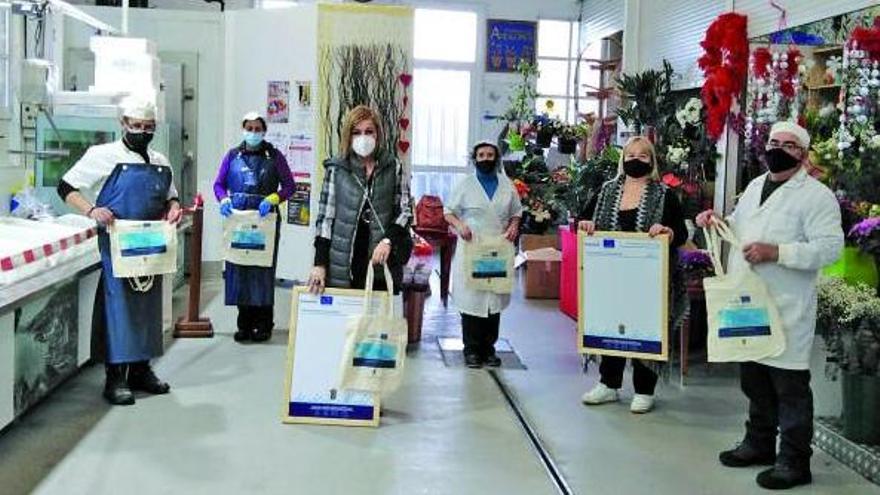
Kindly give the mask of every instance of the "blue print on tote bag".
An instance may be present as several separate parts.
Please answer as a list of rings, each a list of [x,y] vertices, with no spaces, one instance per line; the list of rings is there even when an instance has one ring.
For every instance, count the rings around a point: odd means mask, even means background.
[[[507,261],[501,257],[497,251],[493,251],[483,258],[474,260],[472,270],[472,277],[476,279],[499,278],[507,276]]]
[[[266,236],[264,232],[260,231],[256,225],[243,226],[242,230],[237,230],[232,233],[231,248],[236,249],[262,251],[266,250]]]
[[[397,346],[393,343],[388,341],[388,334],[381,334],[380,339],[370,339],[357,343],[354,352],[352,365],[356,367],[361,367],[391,369],[396,368],[397,356]]]
[[[162,232],[154,230],[146,230],[142,231],[128,232],[120,234],[120,253],[122,257],[131,257],[142,256],[165,253],[167,250],[167,242]]]

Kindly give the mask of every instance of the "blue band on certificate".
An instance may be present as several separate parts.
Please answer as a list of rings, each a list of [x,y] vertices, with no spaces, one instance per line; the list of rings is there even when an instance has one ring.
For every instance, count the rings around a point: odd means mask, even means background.
[[[304,417],[355,420],[372,420],[374,416],[374,406],[356,405],[303,402],[289,402],[289,415],[293,417]]]
[[[651,354],[662,354],[662,343],[660,342],[631,339],[590,336],[583,336],[583,347],[616,351],[637,352]]]

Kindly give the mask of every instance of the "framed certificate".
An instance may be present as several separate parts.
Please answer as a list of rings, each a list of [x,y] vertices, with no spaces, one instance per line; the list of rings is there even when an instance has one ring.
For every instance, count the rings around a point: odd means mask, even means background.
[[[595,354],[664,361],[668,360],[668,277],[669,241],[667,236],[650,237],[645,233],[597,232],[590,236],[580,232],[578,239],[578,300],[579,304],[578,323],[578,348],[581,353]]]
[[[294,287],[292,297],[284,407],[282,415],[282,422],[332,425],[377,427],[379,423],[380,404],[378,395],[367,392],[338,390],[340,362],[342,360],[350,318],[363,312],[363,290],[329,289],[322,295],[311,295],[305,287]]]

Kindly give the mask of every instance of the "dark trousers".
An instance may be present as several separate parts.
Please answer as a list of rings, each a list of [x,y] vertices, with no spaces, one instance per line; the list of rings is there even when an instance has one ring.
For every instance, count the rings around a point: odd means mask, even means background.
[[[237,325],[239,329],[246,330],[256,330],[270,333],[274,326],[274,306],[260,306],[238,305],[238,312]]]
[[[462,313],[462,331],[465,355],[476,355],[485,358],[495,355],[494,345],[498,339],[500,323],[500,313],[491,314],[487,317],[479,317]]]
[[[797,469],[808,469],[812,453],[811,444],[813,433],[813,398],[810,386],[810,370],[789,370],[772,367],[753,362],[741,363],[741,389],[749,400],[749,418],[746,424],[745,442],[757,449],[767,452],[775,452],[776,446],[777,430],[781,437],[777,459],[781,463]]]
[[[626,358],[607,356],[601,358],[600,370],[601,382],[611,389],[618,389],[622,388],[623,376],[626,363]],[[653,395],[658,379],[657,373],[655,373],[638,359],[633,359],[633,382],[635,393],[643,395]]]

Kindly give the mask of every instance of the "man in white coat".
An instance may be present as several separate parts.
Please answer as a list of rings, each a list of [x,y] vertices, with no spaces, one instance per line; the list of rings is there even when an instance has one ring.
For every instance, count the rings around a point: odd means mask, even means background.
[[[779,122],[772,127],[767,145],[766,160],[769,172],[753,180],[746,189],[729,219],[743,247],[741,252],[731,252],[729,273],[747,269],[749,264],[765,283],[781,314],[786,342],[785,351],[777,357],[741,364],[741,388],[750,401],[745,438],[737,448],[720,453],[720,462],[727,467],[742,467],[766,464],[774,467],[758,474],[757,483],[767,489],[785,489],[811,482],[810,460],[813,431],[813,406],[809,366],[814,337],[817,305],[816,282],[819,270],[839,258],[844,242],[839,204],[831,190],[808,175],[803,166],[808,154],[810,138],[806,129],[789,122]],[[709,209],[696,218],[698,226],[706,226],[718,217]],[[781,438],[778,453],[776,447],[777,431]]]

